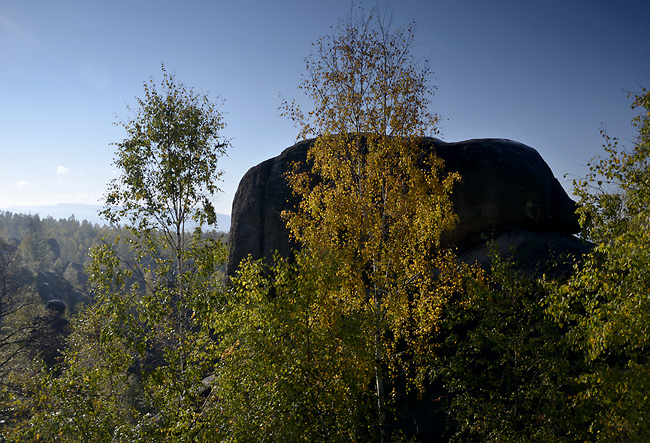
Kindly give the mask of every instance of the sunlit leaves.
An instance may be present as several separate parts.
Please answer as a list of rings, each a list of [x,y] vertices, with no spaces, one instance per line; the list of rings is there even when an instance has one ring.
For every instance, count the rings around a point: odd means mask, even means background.
[[[368,16],[361,9],[357,14],[340,21],[331,34],[323,37],[313,44],[314,51],[306,60],[307,72],[300,87],[315,106],[306,114],[293,103],[285,103],[284,113],[298,123],[301,129],[300,137],[355,133],[376,133],[398,136],[427,135],[435,132],[439,117],[430,110],[431,98],[435,88],[430,84],[431,72],[427,61],[418,61],[412,53],[415,26],[413,22],[394,30],[390,28],[390,17],[382,17],[379,9],[373,9]]]
[[[254,440],[277,441],[363,441],[368,439],[368,394],[365,382],[374,370],[371,361],[372,352],[357,335],[364,332],[359,326],[364,319],[345,315],[321,289],[324,285],[320,280],[332,274],[322,272],[324,266],[299,253],[293,264],[278,258],[269,269],[258,262],[242,262],[237,276],[233,278],[228,303],[218,329],[221,338],[220,359],[215,376],[214,400],[206,414],[212,417],[214,425],[221,430],[220,438],[235,441]]]
[[[547,310],[561,324],[571,326],[568,338],[576,349],[584,352],[587,370],[577,381],[581,389],[575,401],[588,410],[591,430],[598,441],[645,441],[650,435],[648,408],[648,360],[650,312],[650,278],[647,271],[650,264],[650,140],[647,133],[650,122],[650,92],[645,90],[634,98],[633,107],[642,111],[632,122],[639,131],[632,150],[625,150],[605,133],[605,156],[595,158],[590,164],[590,172],[585,180],[576,181],[576,193],[580,198],[580,213],[585,236],[596,243],[594,250],[576,269],[576,273],[566,284],[558,286]]]
[[[436,132],[438,117],[430,109],[433,92],[428,64],[417,62],[412,53],[414,24],[410,23],[395,30],[390,30],[389,21],[375,9],[367,16],[362,12],[339,23],[332,33],[315,43],[301,87],[313,104],[313,109],[306,113],[293,104],[285,104],[284,112],[300,125],[300,136],[319,136],[308,154],[310,169],[307,173],[293,172],[286,177],[301,202],[296,210],[286,214],[289,228],[308,259],[301,262],[316,264],[297,272],[315,272],[328,277],[319,280],[316,292],[325,306],[345,317],[359,320],[358,333],[343,344],[348,347],[364,347],[372,352],[364,356],[371,371],[359,374],[369,378],[359,384],[371,385],[376,417],[373,429],[380,441],[386,438],[385,428],[394,378],[405,371],[409,380],[422,380],[411,372],[414,354],[424,350],[424,336],[435,324],[447,294],[435,275],[444,261],[439,254],[441,234],[452,228],[455,220],[449,196],[458,177],[444,172],[442,161],[433,154],[422,150],[419,138]]]

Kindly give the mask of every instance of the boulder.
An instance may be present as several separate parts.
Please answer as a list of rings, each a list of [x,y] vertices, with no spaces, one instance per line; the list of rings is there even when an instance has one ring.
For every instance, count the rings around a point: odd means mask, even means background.
[[[452,194],[454,210],[458,216],[457,227],[443,238],[445,246],[455,246],[463,260],[485,262],[487,255],[486,243],[495,239],[508,240],[514,248],[525,246],[526,260],[532,256],[548,254],[550,245],[558,253],[581,253],[584,249],[582,242],[573,236],[579,229],[575,202],[570,199],[546,163],[535,149],[515,141],[500,139],[480,139],[449,143],[433,138],[424,138],[421,143],[426,150],[434,152],[445,161],[445,170],[458,172],[461,177]],[[284,178],[293,163],[300,162],[305,168],[308,149],[315,143],[312,139],[300,142],[284,150],[281,154],[250,169],[241,180],[233,202],[230,236],[230,249],[227,274],[233,275],[240,261],[250,254],[253,259],[265,258],[269,259],[275,250],[287,257],[294,246],[289,239],[289,234],[281,217],[282,211],[293,208],[297,202]]]
[[[41,299],[45,303],[54,300],[63,301],[74,313],[75,307],[78,303],[86,301],[85,295],[78,289],[73,286],[60,272],[46,271],[39,271],[35,274],[34,283],[35,287]]]

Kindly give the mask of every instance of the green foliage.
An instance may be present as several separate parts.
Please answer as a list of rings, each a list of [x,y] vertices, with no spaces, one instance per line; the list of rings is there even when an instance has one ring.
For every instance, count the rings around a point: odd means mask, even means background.
[[[440,237],[456,223],[450,198],[457,175],[445,173],[441,159],[420,149],[419,137],[436,133],[438,117],[429,110],[433,93],[428,65],[412,58],[413,24],[391,31],[376,9],[340,22],[332,34],[319,40],[307,62],[308,73],[300,87],[315,106],[305,114],[294,102],[284,104],[284,113],[298,122],[301,136],[318,136],[308,156],[309,172],[299,165],[286,177],[301,203],[286,215],[288,227],[301,247],[289,260],[276,257],[272,265],[244,260],[228,288],[221,287],[221,267],[227,254],[220,238],[188,227],[216,223],[212,200],[221,174],[216,162],[230,144],[219,135],[225,124],[213,101],[183,86],[164,70],[160,87],[149,81],[132,119],[123,124],[128,137],[117,145],[115,164],[122,174],[110,184],[103,213],[114,227],[101,228],[85,223],[0,213],[0,227],[12,240],[0,242],[0,414],[3,441],[402,441],[411,437],[400,419],[400,403],[406,395],[423,394],[434,384],[442,384],[452,441],[647,441],[650,437],[650,382],[648,360],[650,221],[650,91],[635,96],[633,107],[643,111],[633,122],[640,133],[632,151],[624,151],[604,133],[606,157],[592,160],[589,176],[575,184],[584,236],[597,245],[564,281],[552,282],[530,277],[497,258],[488,272],[459,263],[452,253],[441,248]],[[25,306],[30,290],[19,285],[21,250],[34,271],[56,270],[79,289],[91,286],[93,301],[72,319],[64,361],[60,362],[59,340],[53,365],[43,356],[30,362],[19,352],[40,324]],[[86,262],[87,283],[75,262]]]
[[[650,165],[650,92],[644,90],[642,94],[635,96],[632,107],[640,109],[641,113],[632,121],[639,133],[632,151],[620,149],[617,141],[604,134],[606,158],[596,157],[590,164],[590,172],[586,179],[576,182],[576,191],[581,203],[580,215],[586,236],[596,243],[594,250],[576,269],[574,276],[565,284],[558,287],[548,309],[558,323],[572,327],[568,337],[574,347],[584,353],[587,369],[577,380],[581,389],[575,400],[587,411],[590,421],[590,430],[597,441],[647,441],[650,437],[649,394],[650,382],[648,360],[650,309],[648,298],[650,291],[650,280],[647,270],[650,263],[650,229],[648,209],[650,205],[649,169]]]
[[[16,246],[6,241],[0,235],[0,440],[4,440],[6,431],[24,418],[25,412],[21,405],[22,389],[23,381],[28,380],[29,376],[34,374],[35,365],[34,360],[38,360],[39,355],[33,339],[34,323],[43,312],[42,304],[31,285],[26,282],[25,274],[32,275],[26,268],[19,250]]]
[[[219,191],[217,184],[222,173],[217,169],[218,158],[225,154],[228,144],[219,133],[226,127],[222,115],[207,95],[198,94],[181,84],[177,84],[173,75],[167,74],[163,65],[163,79],[159,88],[152,80],[144,85],[145,98],[137,99],[139,107],[132,119],[122,124],[127,133],[127,139],[115,144],[117,148],[115,166],[122,172],[121,176],[111,182],[106,199],[107,207],[103,213],[109,221],[127,220],[130,225],[143,232],[155,227],[167,236],[174,236],[185,230],[185,223],[190,220],[211,225],[216,225],[216,217],[210,198]]]
[[[219,430],[217,441],[375,441],[381,438],[381,430],[376,413],[375,315],[366,309],[351,306],[338,292],[337,263],[315,259],[310,253],[298,252],[291,262],[279,258],[268,268],[258,262],[244,261],[232,281],[223,315],[219,316],[220,357],[205,411],[210,423]],[[431,357],[439,346],[436,340],[438,324],[427,322],[434,315],[427,310],[441,310],[438,302],[464,290],[472,273],[456,264],[452,255],[439,259],[435,292],[428,300],[437,303],[409,302],[408,308],[415,319],[403,323],[399,332],[402,344],[390,361],[394,366],[382,365],[382,374],[388,387],[384,407],[387,416],[384,435],[393,442],[405,438],[398,420],[395,401],[407,373],[415,380],[417,367],[422,389],[428,380]]]
[[[363,441],[370,438],[369,401],[366,383],[373,373],[372,349],[365,346],[356,338],[363,320],[344,313],[319,289],[322,285],[318,272],[306,272],[306,268],[314,264],[299,254],[294,265],[278,258],[269,270],[257,262],[242,262],[238,275],[232,281],[228,304],[220,321],[221,355],[213,384],[214,390],[209,400],[215,413],[213,419],[219,432],[219,440],[237,441]]]
[[[115,163],[123,174],[111,183],[103,214],[113,223],[124,223],[124,228],[112,239],[105,238],[103,244],[92,248],[86,269],[94,300],[74,321],[64,366],[59,376],[48,373],[36,381],[31,395],[24,396],[31,409],[31,419],[17,427],[13,438],[58,441],[193,441],[202,416],[202,379],[212,372],[215,362],[214,317],[223,304],[218,274],[226,256],[225,248],[218,237],[204,234],[200,228],[188,232],[190,220],[208,226],[216,222],[210,199],[217,190],[217,159],[228,145],[218,135],[224,125],[220,115],[206,96],[196,94],[175,81],[163,68],[162,91],[151,82],[145,85],[145,98],[138,100],[140,107],[134,119],[124,124],[128,137],[118,145]]]
[[[105,359],[93,357],[102,355],[101,351],[86,355],[88,360],[82,362],[72,353],[68,358],[66,371],[60,377],[55,377],[52,373],[46,372],[25,381],[23,398],[14,404],[28,417],[13,430],[8,441],[51,441],[64,442],[87,441],[110,441],[116,427],[124,423],[128,423],[132,417],[131,408],[124,395],[128,381],[125,373],[107,366]],[[98,341],[93,346],[101,346]]]
[[[497,260],[484,284],[476,284],[459,298],[467,297],[467,307],[452,303],[444,307],[441,335],[443,346],[434,368],[447,389],[452,440],[468,441],[647,441],[650,434],[648,426],[648,335],[649,307],[647,301],[650,285],[646,272],[649,263],[648,210],[650,203],[648,181],[650,142],[650,92],[635,96],[633,107],[643,111],[633,122],[640,132],[632,151],[621,150],[617,140],[604,135],[606,157],[596,157],[590,164],[590,172],[586,178],[575,183],[576,194],[580,199],[580,214],[584,237],[596,243],[593,251],[576,263],[573,274],[562,281],[546,282],[519,275],[506,264]]]
[[[163,66],[163,79],[159,89],[152,80],[144,85],[145,97],[138,100],[139,107],[134,118],[124,124],[128,137],[117,146],[115,165],[122,171],[122,175],[111,182],[103,215],[112,222],[124,221],[130,235],[116,239],[115,245],[125,242],[133,252],[134,260],[125,268],[119,268],[119,251],[106,245],[97,250],[91,266],[91,279],[98,285],[97,292],[111,298],[116,293],[136,294],[144,308],[139,319],[155,329],[162,329],[158,325],[165,318],[172,322],[161,330],[166,333],[173,331],[182,335],[190,323],[196,297],[207,288],[201,286],[215,271],[215,256],[223,257],[220,243],[205,237],[199,227],[192,235],[188,231],[188,222],[193,221],[210,226],[217,223],[211,199],[219,190],[217,184],[221,173],[217,168],[218,158],[225,153],[228,143],[223,141],[219,133],[225,126],[221,115],[207,96],[198,94],[181,84],[177,84],[173,75],[168,75]],[[109,306],[119,301],[107,300]],[[107,272],[101,267],[107,267],[113,272]],[[117,284],[117,291],[111,286]]]
[[[28,250],[29,255],[39,257],[44,254],[49,256],[49,267],[41,266],[34,259],[35,271],[48,271],[53,265],[56,269],[55,259],[59,259],[64,263],[74,262],[82,264],[87,261],[89,249],[101,243],[101,237],[114,238],[120,228],[115,227],[94,225],[86,220],[78,221],[72,216],[67,219],[56,220],[50,217],[42,218],[37,215],[30,215],[7,212],[0,212],[0,229],[10,243],[21,245],[22,250]],[[52,245],[58,245],[59,257],[55,257]],[[34,244],[34,239],[39,239],[40,244]],[[47,259],[43,265],[48,265]]]
[[[469,283],[465,291],[457,293],[457,298],[445,306],[439,338],[441,344],[432,367],[436,378],[442,382],[447,392],[445,404],[449,419],[449,432],[452,441],[496,441],[519,442],[584,441],[585,424],[573,406],[571,398],[576,389],[571,377],[579,374],[582,367],[579,354],[572,352],[564,339],[565,330],[558,328],[555,322],[545,314],[544,304],[549,294],[544,282],[517,270],[510,264],[495,256],[487,276],[464,276]]]

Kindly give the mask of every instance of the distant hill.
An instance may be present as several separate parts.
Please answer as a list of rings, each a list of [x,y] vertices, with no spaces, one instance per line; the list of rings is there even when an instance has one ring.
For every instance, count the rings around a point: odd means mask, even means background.
[[[16,206],[4,208],[0,208],[0,211],[9,211],[13,213],[18,213],[34,215],[37,214],[42,218],[51,217],[55,219],[67,219],[73,215],[77,221],[86,220],[91,223],[101,225],[107,224],[98,214],[104,207],[100,205],[74,204],[68,203],[60,203],[60,204],[48,206],[44,205],[38,206]],[[230,230],[231,216],[224,214],[217,214],[218,226],[219,231],[227,232]]]

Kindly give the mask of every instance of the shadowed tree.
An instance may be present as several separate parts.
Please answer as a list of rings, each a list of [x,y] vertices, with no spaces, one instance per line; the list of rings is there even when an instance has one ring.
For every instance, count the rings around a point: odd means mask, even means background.
[[[23,316],[30,307],[39,303],[33,290],[25,282],[30,280],[29,272],[24,268],[19,249],[0,236],[0,375],[2,380],[7,380],[9,372],[15,369],[13,364],[21,351],[29,345],[27,335],[30,329],[30,322],[29,315]]]

